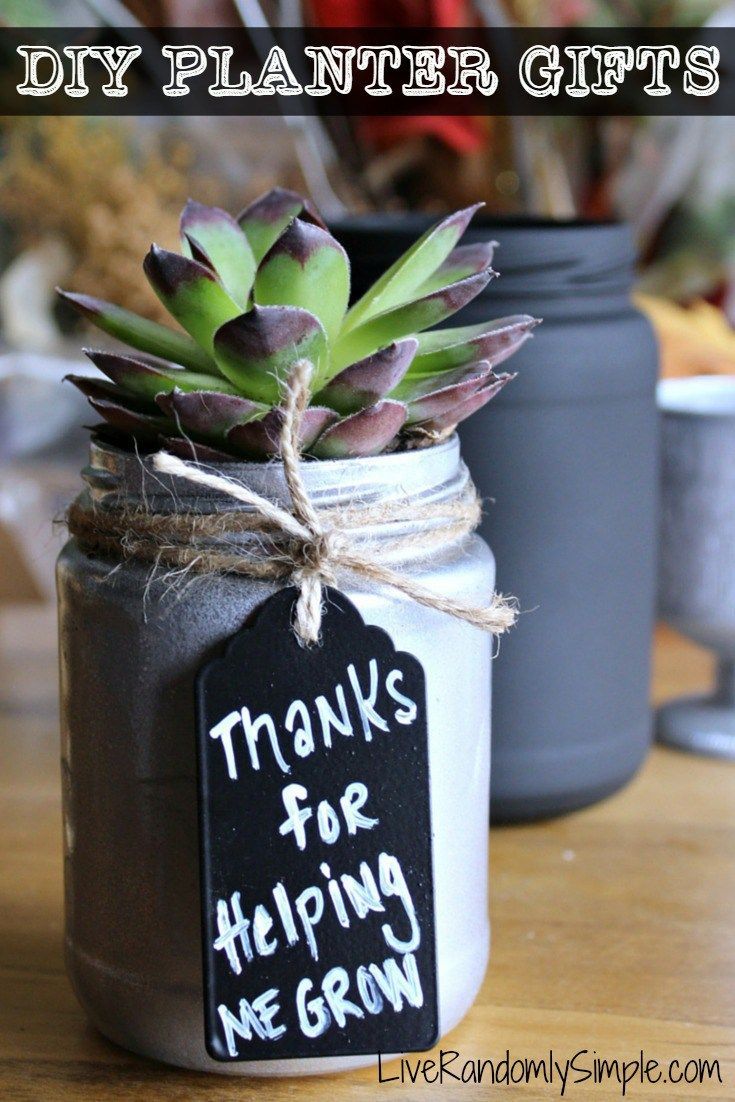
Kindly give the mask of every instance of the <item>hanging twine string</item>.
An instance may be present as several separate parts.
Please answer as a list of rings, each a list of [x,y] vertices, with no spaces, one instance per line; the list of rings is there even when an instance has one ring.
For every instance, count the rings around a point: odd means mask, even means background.
[[[376,561],[375,552],[367,555],[348,534],[362,523],[384,523],[413,516],[416,510],[398,510],[383,502],[376,507],[348,506],[335,510],[317,510],[303,481],[299,442],[302,419],[308,405],[313,368],[307,360],[297,361],[285,387],[280,448],[286,484],[291,501],[291,512],[239,482],[161,451],[152,458],[155,470],[222,493],[254,510],[254,514],[172,517],[140,512],[93,511],[78,501],[69,509],[68,526],[86,547],[179,566],[192,566],[203,572],[215,570],[265,579],[289,579],[299,590],[293,627],[301,643],[308,646],[318,642],[321,631],[323,584],[337,585],[337,571],[346,571],[376,584],[388,586],[420,604],[462,620],[497,636],[511,628],[516,618],[515,601],[495,593],[487,606],[474,606],[446,598],[422,586],[413,579]],[[425,541],[425,545],[472,532],[479,521],[479,503],[473,486],[452,505],[422,511],[422,515],[444,521]],[[274,546],[257,557],[238,549],[200,551],[191,543],[194,537],[244,531],[263,533],[275,538]],[[415,549],[415,536],[389,541],[383,550]],[[185,542],[170,542],[173,532]]]

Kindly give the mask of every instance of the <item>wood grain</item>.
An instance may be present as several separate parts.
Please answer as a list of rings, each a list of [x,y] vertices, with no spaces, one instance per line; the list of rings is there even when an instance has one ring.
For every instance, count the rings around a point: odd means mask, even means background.
[[[629,1085],[627,1097],[659,1099],[735,1099],[735,767],[658,749],[628,789],[598,806],[554,822],[493,831],[491,872],[494,951],[490,968],[476,1006],[441,1047],[460,1051],[454,1066],[468,1060],[541,1057],[551,1050],[562,1062],[584,1048],[602,1057],[633,1060],[640,1051],[664,1064],[673,1059],[719,1059],[723,1083]],[[61,870],[53,620],[46,610],[7,609],[0,616],[0,945],[0,1098],[13,1102],[152,1099],[177,1102],[258,1099],[264,1102],[395,1099],[558,1099],[560,1082],[494,1087],[488,1081],[478,1084],[378,1083],[375,1068],[340,1077],[265,1082],[227,1079],[178,1071],[134,1057],[109,1044],[87,1024],[64,976],[61,943]],[[666,631],[657,639],[655,693],[658,698],[705,685],[712,672],[709,657]],[[618,1083],[568,1085],[564,1097],[605,1101],[622,1097]],[[385,1066],[384,1076],[400,1075],[400,1063]]]

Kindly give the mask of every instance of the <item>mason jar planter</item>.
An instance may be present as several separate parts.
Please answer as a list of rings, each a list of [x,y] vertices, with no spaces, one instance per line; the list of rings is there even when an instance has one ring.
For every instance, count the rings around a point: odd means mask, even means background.
[[[501,275],[449,322],[451,326],[481,323],[488,318],[529,312],[544,321],[507,366],[519,375],[490,405],[459,426],[463,451],[487,507],[480,531],[493,548],[498,562],[498,590],[518,597],[522,613],[513,631],[502,641],[493,672],[493,742],[492,817],[498,821],[519,821],[570,812],[609,795],[633,777],[647,754],[651,740],[650,659],[655,600],[658,479],[657,349],[651,326],[631,302],[635,255],[630,229],[623,224],[522,219],[497,220],[476,216],[462,239],[467,245],[494,237],[499,243],[495,264]],[[334,227],[335,234],[353,258],[353,284],[358,295],[432,223],[428,216],[353,217]]]
[[[202,665],[274,590],[273,584],[238,576],[208,575],[177,585],[151,574],[150,564],[88,553],[72,537],[58,562],[62,720],[67,968],[79,999],[97,1028],[116,1043],[144,1055],[189,1068],[239,1075],[294,1075],[341,1070],[374,1062],[377,1057],[336,1057],[226,1064],[208,1057],[204,1041],[194,698],[194,678]],[[440,1029],[446,1034],[468,1010],[481,984],[488,957],[487,844],[491,638],[477,628],[383,590],[369,589],[345,576],[338,583],[368,623],[386,629],[396,646],[417,656],[426,673]],[[309,494],[318,507],[405,493],[416,503],[414,519],[364,531],[378,549],[386,541],[384,561],[439,594],[484,605],[494,588],[494,558],[477,534],[447,541],[422,560],[422,536],[432,524],[423,507],[454,496],[467,478],[456,437],[434,447],[358,460],[303,462],[301,470]],[[244,508],[228,496],[153,472],[150,460],[93,440],[84,496],[98,508],[144,505],[155,513],[187,512],[210,513]],[[226,473],[284,506],[289,501],[280,463],[226,463]],[[388,539],[415,535],[415,555],[387,548]]]

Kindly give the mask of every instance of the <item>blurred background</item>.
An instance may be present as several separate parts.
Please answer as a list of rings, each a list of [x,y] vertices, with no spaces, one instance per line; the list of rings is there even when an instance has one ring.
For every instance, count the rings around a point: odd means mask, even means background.
[[[178,213],[189,194],[235,211],[276,183],[308,192],[329,219],[353,212],[420,210],[439,212],[482,199],[491,215],[629,221],[641,256],[635,299],[655,325],[665,375],[735,373],[735,127],[725,118],[514,118],[429,116],[351,119],[193,119],[0,118],[0,603],[48,602],[53,594],[52,565],[59,542],[47,523],[77,489],[91,414],[77,391],[60,381],[67,372],[94,372],[78,353],[85,334],[54,298],[54,285],[92,292],[156,319],[161,308],[140,274],[140,261],[152,240],[175,248]],[[247,27],[321,25],[481,25],[491,48],[494,28],[511,25],[664,26],[733,23],[735,5],[706,0],[509,0],[505,2],[320,0],[272,3],[249,0],[128,0],[0,0],[0,21],[6,25],[243,25]]]

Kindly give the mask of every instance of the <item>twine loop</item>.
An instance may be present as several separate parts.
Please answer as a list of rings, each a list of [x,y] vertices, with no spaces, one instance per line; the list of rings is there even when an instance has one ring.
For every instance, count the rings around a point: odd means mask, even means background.
[[[494,592],[487,606],[470,605],[441,596],[402,573],[380,563],[375,555],[364,552],[348,533],[363,524],[411,518],[412,508],[397,514],[390,504],[379,503],[377,507],[348,505],[336,510],[317,510],[303,481],[299,440],[303,415],[308,406],[313,368],[307,360],[296,362],[285,386],[280,449],[284,475],[291,502],[290,511],[235,480],[161,451],[152,458],[155,470],[219,492],[250,507],[252,514],[201,516],[193,514],[166,516],[146,513],[89,509],[77,500],[68,511],[68,528],[88,548],[194,569],[200,572],[232,572],[259,579],[288,580],[299,589],[293,627],[300,642],[307,647],[320,641],[324,584],[336,586],[339,572],[344,570],[375,584],[389,586],[419,604],[458,618],[496,636],[511,628],[517,616],[515,600]],[[472,486],[451,505],[425,509],[422,514],[444,522],[436,529],[435,538],[466,535],[476,528],[480,515],[479,501]],[[196,546],[198,538],[243,532],[267,534],[270,547],[255,556],[239,548],[202,550]],[[389,546],[397,550],[416,550],[416,536],[394,539]]]

